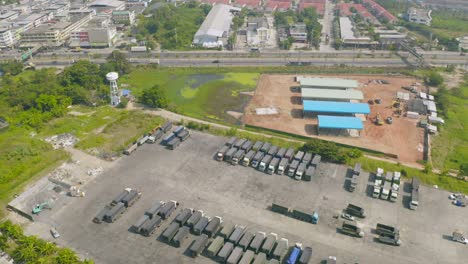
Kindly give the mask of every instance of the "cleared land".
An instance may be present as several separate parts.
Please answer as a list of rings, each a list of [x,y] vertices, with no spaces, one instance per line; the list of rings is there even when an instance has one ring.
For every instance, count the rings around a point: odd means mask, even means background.
[[[397,154],[400,161],[410,164],[416,164],[416,160],[422,160],[423,152],[423,130],[417,127],[417,121],[402,117],[398,118],[394,116],[394,122],[390,125],[377,126],[373,123],[378,112],[384,118],[393,114],[392,103],[395,99],[397,91],[405,91],[400,88],[409,85],[418,80],[413,78],[399,77],[377,76],[348,75],[332,76],[341,78],[354,79],[359,82],[359,88],[364,94],[364,103],[371,99],[383,99],[380,105],[375,104],[370,106],[371,112],[364,124],[364,128],[359,138],[317,135],[317,119],[303,118],[300,92],[290,88],[300,86],[294,79],[295,75],[262,75],[254,96],[245,110],[244,119],[245,124],[277,130],[307,136],[316,137],[337,142],[393,154]],[[279,115],[256,115],[255,108],[274,107],[279,110]],[[371,80],[387,80],[391,84],[377,84]]]
[[[348,167],[325,163],[320,164],[319,173],[309,182],[298,182],[284,176],[267,175],[250,168],[230,165],[213,160],[213,156],[218,147],[225,142],[225,138],[194,132],[191,138],[173,152],[159,145],[144,145],[129,157],[124,157],[114,162],[112,167],[85,186],[86,198],[74,198],[58,195],[61,201],[52,211],[44,211],[35,222],[26,228],[27,233],[51,239],[48,230],[51,224],[55,224],[62,237],[56,240],[58,244],[70,246],[83,255],[93,259],[98,263],[213,263],[208,258],[201,256],[195,260],[182,254],[196,236],[191,235],[178,250],[156,239],[175,216],[164,222],[154,236],[148,238],[129,232],[129,228],[155,200],[177,200],[182,203],[179,208],[189,207],[204,210],[208,216],[222,215],[224,220],[246,225],[248,229],[277,233],[281,237],[289,238],[290,243],[298,241],[313,247],[314,255],[311,263],[318,263],[330,255],[335,255],[341,263],[456,263],[468,257],[466,246],[449,240],[451,232],[456,228],[466,228],[467,210],[452,206],[447,198],[448,192],[421,187],[421,205],[416,212],[405,208],[409,198],[408,184],[403,184],[399,199],[396,203],[370,198],[368,193],[374,176],[364,172],[360,176],[358,187],[353,194],[344,190],[349,172]],[[95,224],[90,221],[98,211],[126,186],[142,190],[142,198],[113,224]],[[362,239],[350,237],[337,232],[338,221],[332,217],[346,206],[348,202],[361,205],[366,209],[368,217],[360,221],[367,235]],[[267,209],[273,201],[280,201],[291,207],[303,207],[318,211],[321,218],[317,226],[273,213]],[[388,246],[375,242],[371,229],[379,222],[400,227],[403,243],[401,247]]]

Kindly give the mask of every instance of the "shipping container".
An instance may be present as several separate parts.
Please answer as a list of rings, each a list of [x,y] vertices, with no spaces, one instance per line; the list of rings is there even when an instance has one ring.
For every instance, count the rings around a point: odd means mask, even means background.
[[[251,161],[252,161],[252,160],[256,153],[254,150],[250,150],[244,157],[241,163],[244,166],[249,166]]]
[[[146,221],[150,220],[148,215],[143,215],[131,226],[131,230],[134,232],[139,233],[141,228]]]
[[[209,241],[209,239],[207,235],[203,234],[195,239],[192,243],[189,248],[189,255],[192,257],[196,257],[200,255],[206,247]]]
[[[281,262],[282,262],[284,258],[288,251],[289,245],[289,243],[287,239],[283,238],[281,238],[277,243],[272,255],[272,258],[276,259]]]
[[[170,201],[168,202],[167,202],[163,205],[158,213],[159,216],[161,216],[161,218],[165,220],[166,219],[170,217],[170,216],[174,211],[177,207],[177,202],[175,201]]]
[[[309,262],[312,256],[312,248],[310,247],[305,247],[303,250],[301,255],[298,261],[298,264],[309,264]]]
[[[179,146],[181,142],[181,140],[180,139],[176,137],[175,139],[174,137],[171,141],[170,140],[167,144],[168,149],[173,150]]]
[[[243,249],[239,247],[235,247],[234,249],[227,259],[226,263],[229,264],[238,264],[238,263],[242,257],[243,253]]]
[[[110,205],[106,205],[101,211],[99,211],[97,215],[93,218],[93,222],[98,224],[102,223],[102,222],[104,218],[104,217],[107,213],[112,207]]]
[[[262,141],[259,141],[255,142],[255,143],[252,148],[254,151],[259,151],[263,145],[264,143]]]
[[[270,256],[275,245],[277,240],[277,234],[275,233],[270,233],[265,240],[265,241],[260,249],[260,251],[264,253],[268,256]]]
[[[240,264],[251,264],[253,260],[255,257],[255,253],[253,251],[247,250],[243,255],[239,263]]]
[[[243,144],[248,140],[244,139],[239,139],[234,143],[234,147],[238,149],[240,149]]]
[[[254,239],[253,239],[248,248],[256,253],[258,253],[263,243],[266,236],[267,235],[263,232],[259,231],[260,232],[256,232]]]
[[[179,228],[176,234],[172,240],[172,243],[176,248],[180,248],[184,241],[188,238],[190,231],[189,227],[185,226]]]
[[[152,218],[145,222],[140,229],[141,234],[145,236],[151,236],[159,226],[161,224],[162,220],[160,216],[156,215]]]
[[[239,151],[236,151],[231,160],[231,164],[234,165],[240,164],[238,163],[243,159],[245,155],[245,151],[241,149],[237,150]]]
[[[229,237],[228,241],[233,243],[234,245],[238,245],[237,244],[240,240],[245,231],[246,227],[241,225],[238,225],[234,230],[230,236]]]
[[[227,259],[233,250],[234,249],[234,245],[230,242],[228,242],[224,244],[224,245],[218,253],[217,255],[217,259],[218,261],[223,263],[226,262]]]
[[[238,245],[239,246],[245,250],[247,250],[250,244],[254,237],[255,236],[253,232],[247,231],[246,231],[239,242]]]
[[[316,154],[312,160],[311,163],[311,165],[317,167],[321,161],[321,156],[317,154]]]
[[[291,161],[291,160],[294,156],[294,149],[292,148],[288,148],[284,156],[286,158],[290,161]]]
[[[217,151],[216,156],[216,160],[218,161],[222,161],[224,158],[224,156],[226,153],[230,148],[229,146],[224,145],[222,148]]]
[[[286,170],[289,163],[289,159],[285,158],[282,158],[278,166],[277,170],[277,174],[282,175],[283,175]]]
[[[265,253],[262,252],[258,254],[255,258],[253,264],[266,264],[267,262],[267,257]]]
[[[188,130],[184,130],[178,134],[177,137],[178,138],[182,141],[184,141],[190,137],[190,132]]]
[[[227,146],[229,147],[233,147],[234,143],[237,141],[237,137],[231,137],[226,143]]]
[[[230,223],[225,223],[223,227],[220,232],[220,236],[227,240],[230,236],[234,230],[235,229],[235,225],[233,223],[229,222]]]
[[[126,209],[125,205],[121,202],[120,202],[114,206],[105,214],[104,219],[105,220],[110,223],[115,222],[126,210]]]
[[[221,229],[222,225],[222,218],[218,216],[213,217],[203,232],[209,237],[212,237]]]
[[[185,130],[185,127],[183,126],[177,126],[173,132],[176,136],[180,134],[181,132]]]
[[[171,133],[169,134],[162,139],[162,144],[166,145],[172,140],[175,138],[175,134]]]
[[[289,213],[289,208],[281,205],[275,202],[276,203],[272,203],[271,210],[274,212],[279,213],[284,215],[288,215]]]
[[[119,195],[114,198],[111,203],[111,206],[113,206],[117,204],[123,200],[123,198],[125,198],[128,194],[130,190],[131,189],[125,189],[127,190],[123,190],[120,194],[119,192]]]
[[[141,193],[136,190],[131,190],[122,200],[122,201],[126,207],[130,207],[141,197]]]
[[[287,149],[285,148],[280,148],[276,154],[275,153],[275,157],[282,159],[286,153]]]
[[[311,181],[311,178],[314,176],[315,172],[315,167],[311,165],[307,168],[307,169],[303,177],[303,180],[306,181]]]
[[[232,147],[225,153],[224,157],[224,161],[229,162],[231,161],[233,156],[237,151],[237,149],[233,147]]]
[[[170,224],[161,235],[161,237],[164,241],[169,242],[171,241],[177,232],[179,228],[179,224],[174,222]]]
[[[164,202],[162,201],[158,201],[145,212],[145,214],[152,218],[156,215],[157,215],[160,210],[164,204]]]
[[[268,166],[267,169],[267,174],[273,174],[277,169],[280,162],[280,158],[276,157],[275,158],[274,157]]]
[[[253,146],[253,142],[249,140],[248,140],[241,146],[241,150],[242,148],[245,152],[249,152],[252,148]]]
[[[189,219],[187,220],[186,225],[190,227],[191,228],[193,228],[203,216],[204,214],[202,210],[197,210],[199,211],[195,211]]]
[[[213,240],[207,250],[207,256],[213,258],[215,257],[223,246],[224,244],[224,238],[220,236],[218,236]]]
[[[260,151],[266,154],[269,150],[271,148],[271,144],[267,142],[265,143],[264,143],[260,149]]]
[[[264,153],[259,151],[259,153],[258,151],[252,160],[251,163],[250,163],[253,168],[257,168],[259,163],[263,159],[265,154]]]
[[[179,212],[179,214],[175,217],[174,221],[178,223],[179,223],[180,226],[186,225],[185,224],[190,217],[192,216],[193,210],[189,208],[186,208]]]
[[[275,156],[277,153],[279,149],[277,146],[272,146],[268,151],[268,155]]]
[[[302,162],[305,162],[308,166],[310,162],[311,162],[313,154],[312,156],[312,153],[305,153],[304,158],[303,156]]]
[[[194,234],[199,235],[201,235],[204,230],[208,224],[210,219],[206,216],[204,216],[198,221],[196,225],[194,225],[193,230]]]
[[[161,130],[165,133],[169,131],[172,127],[172,122],[166,122],[161,128]]]
[[[133,152],[138,148],[138,146],[135,142],[135,144],[133,144],[129,146],[125,149],[123,153],[126,155],[130,155]]]

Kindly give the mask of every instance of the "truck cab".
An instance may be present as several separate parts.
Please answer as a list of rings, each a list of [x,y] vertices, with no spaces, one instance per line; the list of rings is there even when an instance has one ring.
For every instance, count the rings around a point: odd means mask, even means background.
[[[281,174],[280,175],[284,174],[285,171],[289,162],[289,159],[287,158],[282,158],[280,162],[277,170],[277,174]]]
[[[265,171],[267,167],[272,159],[272,156],[271,155],[268,155],[264,156],[264,157],[260,163],[258,167],[258,170],[263,171]]]
[[[457,230],[455,230],[452,234],[452,240],[458,242],[462,243],[463,244],[468,244],[468,239],[464,237],[464,236],[461,231]]]
[[[295,177],[296,180],[301,180],[304,173],[306,169],[307,164],[303,162],[299,165],[299,166],[296,172]]]

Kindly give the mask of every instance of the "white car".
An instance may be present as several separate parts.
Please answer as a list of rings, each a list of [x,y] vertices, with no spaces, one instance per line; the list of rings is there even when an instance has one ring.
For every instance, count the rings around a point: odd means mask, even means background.
[[[450,200],[454,200],[459,199],[464,197],[464,195],[459,193],[452,193],[454,194],[450,194],[449,197]]]
[[[60,237],[60,235],[56,229],[55,228],[51,228],[50,231],[52,236],[56,239]]]
[[[345,213],[343,213],[342,212],[341,217],[348,220],[353,221],[355,220],[355,218],[349,214]]]

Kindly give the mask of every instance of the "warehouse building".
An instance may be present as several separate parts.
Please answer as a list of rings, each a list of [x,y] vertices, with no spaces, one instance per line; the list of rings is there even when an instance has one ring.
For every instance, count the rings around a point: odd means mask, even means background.
[[[300,87],[303,88],[329,89],[344,90],[358,88],[359,86],[356,80],[343,79],[335,78],[327,78],[309,77],[305,77],[297,76],[296,81],[300,83]]]
[[[353,100],[363,100],[363,92],[356,90],[342,90],[328,89],[306,88],[301,88],[301,96],[302,100],[309,100],[330,101],[345,102],[349,102]]]
[[[328,134],[333,134],[338,135],[342,134],[346,135],[353,134],[353,132],[357,132],[357,135],[359,135],[361,130],[363,130],[363,123],[361,119],[356,117],[334,116],[322,115],[318,115],[318,120],[317,133],[318,135],[325,134],[330,135]]]
[[[233,17],[234,17],[234,12],[240,12],[240,8],[235,7],[223,4],[216,4],[210,11],[202,24],[194,36],[193,45],[199,46],[207,48],[218,48],[224,46],[227,42]]]
[[[313,116],[317,114],[326,113],[330,113],[335,115],[350,116],[357,114],[364,114],[366,115],[370,113],[370,109],[368,103],[359,103],[339,102],[321,101],[303,100],[303,108],[304,116]]]

